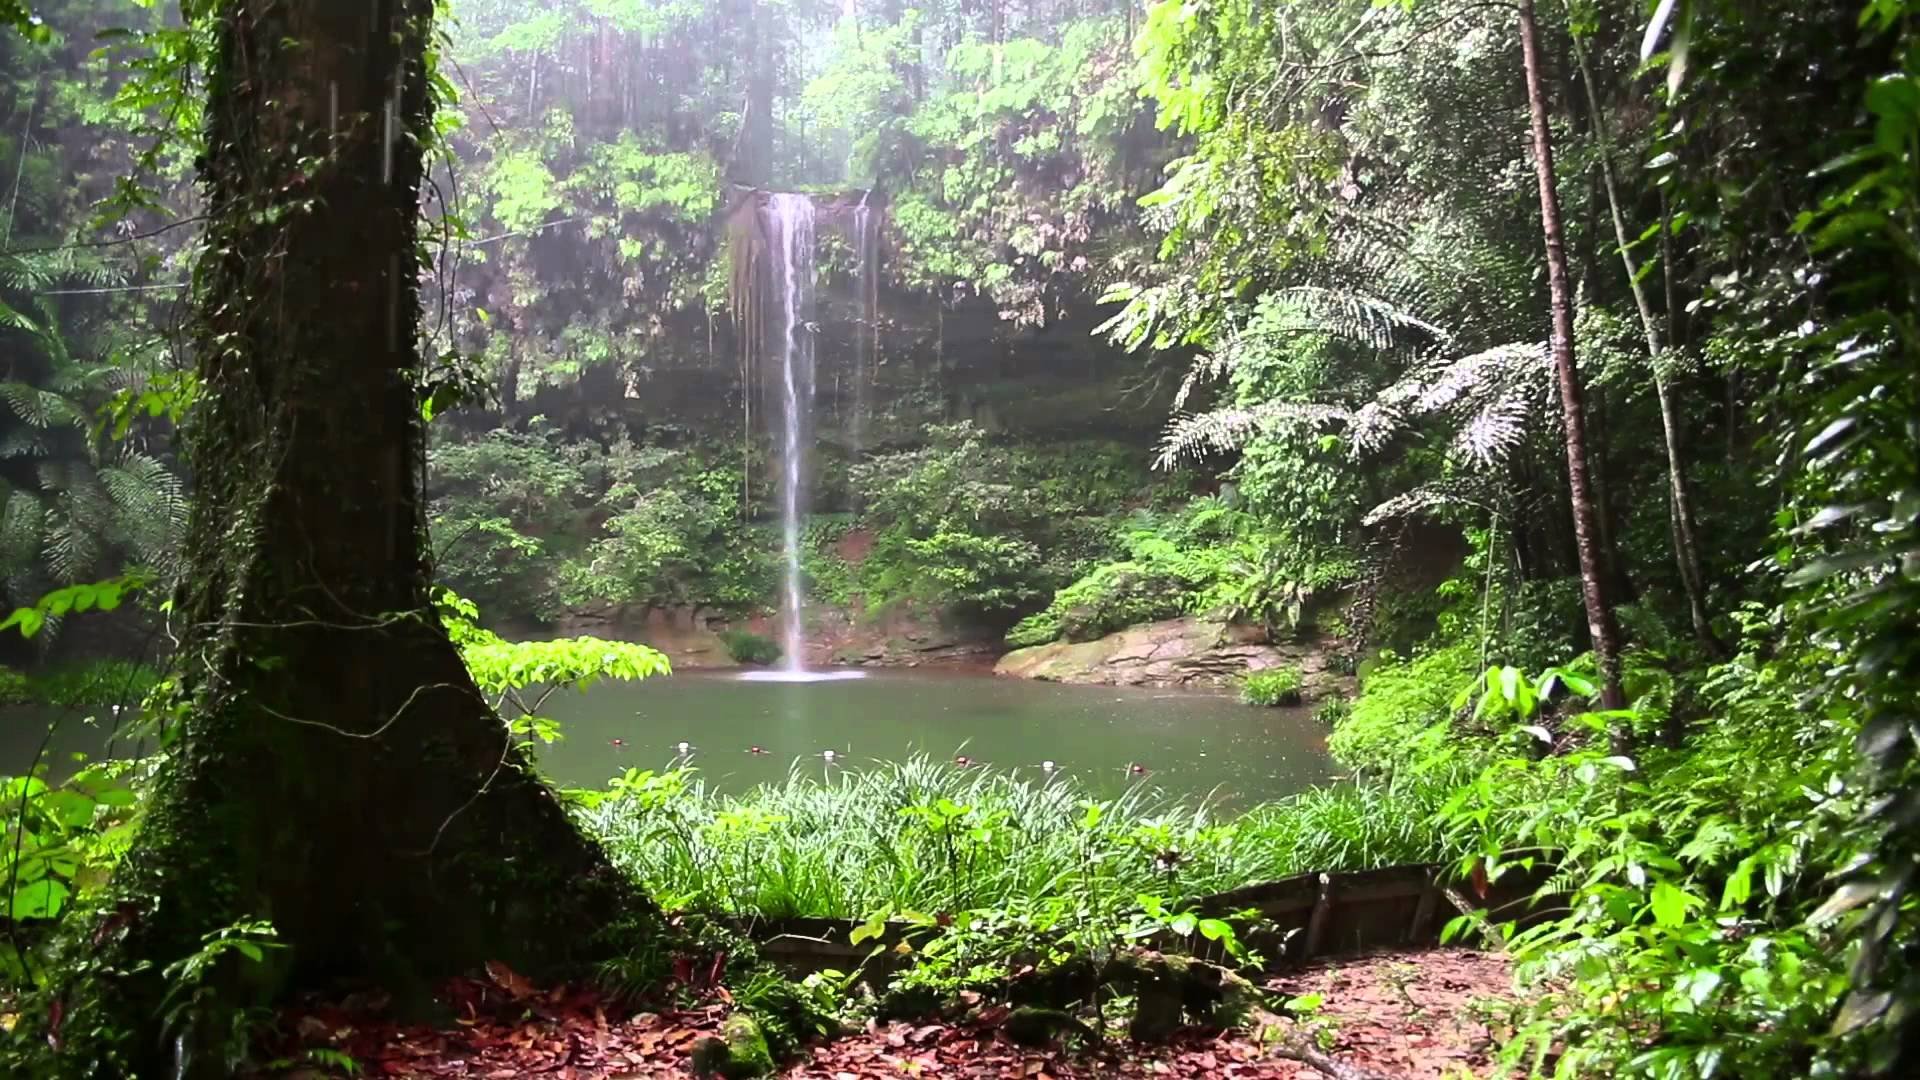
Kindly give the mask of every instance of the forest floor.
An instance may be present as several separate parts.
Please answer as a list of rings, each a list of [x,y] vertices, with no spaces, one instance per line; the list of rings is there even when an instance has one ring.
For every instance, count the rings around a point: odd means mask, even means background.
[[[281,1044],[270,1048],[291,1071],[277,1074],[318,1078],[350,1055],[356,1075],[372,1077],[477,1078],[553,1077],[557,1080],[663,1080],[696,1076],[690,1057],[699,1040],[716,1034],[730,1007],[724,989],[713,989],[702,1006],[659,1012],[618,1013],[599,993],[576,989],[537,990],[502,969],[491,982],[461,981],[448,987],[458,1018],[451,1029],[396,1025],[379,1019],[376,1000],[296,1007],[283,1018]],[[1511,1001],[1511,973],[1503,957],[1461,949],[1387,953],[1320,964],[1270,980],[1269,989],[1288,998],[1318,997],[1321,1003],[1306,1027],[1320,1030],[1314,1044],[1339,1063],[1397,1079],[1454,1076],[1486,1065],[1494,1043],[1491,1027]],[[873,1024],[829,1042],[810,1045],[778,1075],[795,1080],[874,1080],[903,1077],[1086,1080],[1109,1077],[1163,1077],[1208,1080],[1291,1080],[1322,1075],[1309,1066],[1276,1057],[1255,1035],[1245,1032],[1185,1031],[1165,1046],[1145,1047],[1115,1039],[1102,1050],[1036,1050],[1016,1045],[994,1025],[995,1009],[973,1024]]]

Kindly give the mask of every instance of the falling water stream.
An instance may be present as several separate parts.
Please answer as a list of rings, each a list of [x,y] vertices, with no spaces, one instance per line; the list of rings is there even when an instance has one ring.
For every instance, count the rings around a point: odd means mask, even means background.
[[[813,367],[812,334],[806,317],[811,314],[814,234],[814,205],[804,194],[776,193],[769,196],[767,211],[777,284],[781,297],[781,329],[778,343],[783,409],[783,481],[781,486],[784,568],[782,636],[784,670],[795,673],[804,670],[799,512],[803,479],[803,445],[806,411],[811,408]]]
[[[854,351],[853,396],[850,435],[852,460],[859,461],[864,450],[865,426],[869,408],[868,388],[872,378],[870,368],[877,363],[877,301],[874,259],[876,236],[872,211],[868,204],[869,193],[864,193],[852,213],[854,250],[859,303],[860,320],[853,335]],[[855,509],[860,510],[858,493],[854,492]]]
[[[805,669],[800,519],[805,485],[805,446],[814,396],[813,303],[815,208],[810,196],[796,193],[771,193],[765,208],[768,245],[772,253],[774,284],[781,301],[779,332],[775,345],[779,365],[782,417],[782,453],[781,518],[784,562],[781,629],[782,663],[777,671],[745,673],[742,678],[787,681],[861,677],[858,671],[816,672]]]

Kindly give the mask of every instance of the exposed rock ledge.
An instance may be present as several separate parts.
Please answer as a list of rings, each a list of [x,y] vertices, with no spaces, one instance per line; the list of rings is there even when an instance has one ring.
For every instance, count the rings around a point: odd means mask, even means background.
[[[1224,687],[1234,685],[1245,673],[1283,666],[1298,667],[1303,675],[1303,695],[1309,699],[1352,692],[1353,680],[1331,669],[1326,642],[1309,640],[1271,642],[1262,629],[1188,616],[1130,627],[1093,641],[1075,643],[1062,641],[1016,650],[1003,656],[995,667],[996,674],[1066,683],[1168,687]]]
[[[985,666],[1001,650],[998,634],[957,624],[937,612],[909,604],[897,604],[877,614],[822,605],[807,611],[805,662],[811,665],[903,666]],[[644,643],[665,653],[677,670],[734,666],[720,633],[738,627],[770,638],[780,633],[775,613],[765,613],[745,618],[731,618],[715,610],[689,607],[657,608],[601,602],[582,606],[566,613],[548,633],[526,628],[508,628],[511,636],[531,637],[584,635]]]

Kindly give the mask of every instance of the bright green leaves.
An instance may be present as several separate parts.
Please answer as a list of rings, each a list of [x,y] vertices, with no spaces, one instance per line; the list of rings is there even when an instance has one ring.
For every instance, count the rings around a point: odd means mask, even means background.
[[[1662,880],[1654,884],[1649,897],[1649,909],[1657,925],[1672,927],[1681,925],[1692,912],[1705,906],[1705,900],[1669,881]]]
[[[191,371],[162,371],[147,375],[136,383],[117,390],[98,408],[91,432],[95,440],[104,436],[116,442],[126,439],[136,419],[143,413],[148,419],[166,418],[169,424],[178,427],[195,401],[200,388],[197,374]]]
[[[17,629],[25,637],[34,637],[48,621],[61,619],[70,613],[82,613],[93,610],[108,611],[116,609],[126,597],[149,583],[147,576],[139,573],[131,573],[117,578],[98,582],[78,584],[55,590],[42,597],[34,606],[15,609],[0,625],[0,630]]]
[[[32,13],[23,0],[0,0],[0,25],[7,25],[33,42],[44,44],[51,40],[51,31],[44,21]]]
[[[447,590],[436,591],[435,603],[452,639],[456,642],[478,687],[487,694],[500,695],[534,687],[562,687],[584,690],[604,679],[631,680],[670,674],[670,665],[663,653],[643,645],[585,637],[545,641],[510,642],[476,625],[477,607]]]
[[[541,224],[561,205],[555,177],[535,150],[518,150],[497,155],[486,175],[486,182],[493,196],[492,214],[505,229],[516,232],[528,231]]]
[[[13,887],[4,909],[15,920],[57,919],[77,893],[101,885],[130,842],[137,796],[120,765],[87,766],[60,787],[49,786],[37,775],[0,780],[0,812],[7,825],[7,843],[0,845],[0,881]]]
[[[445,588],[438,588],[434,597],[435,608],[479,689],[493,699],[494,707],[522,745],[551,744],[563,737],[556,721],[537,714],[548,697],[561,689],[586,690],[604,680],[633,680],[671,674],[667,656],[644,645],[585,637],[543,641],[509,641],[477,625],[478,608]],[[533,690],[531,700],[521,694]]]

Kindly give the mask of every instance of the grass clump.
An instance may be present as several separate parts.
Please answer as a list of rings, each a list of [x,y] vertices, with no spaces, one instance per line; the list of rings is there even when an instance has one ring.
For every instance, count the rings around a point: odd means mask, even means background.
[[[1067,778],[1039,781],[922,758],[814,776],[796,769],[785,781],[733,797],[710,792],[690,770],[628,774],[583,812],[587,825],[603,840],[617,863],[667,906],[760,915],[862,918],[879,909],[954,912],[1025,905],[1091,890],[1129,902],[1142,893],[1178,900],[1311,870],[1363,869],[1457,855],[1429,823],[1449,790],[1447,777],[1425,776],[1325,787],[1240,814],[1222,813],[1206,804],[1170,799],[1142,784],[1111,800],[1096,800]]]
[[[1346,722],[1352,714],[1352,702],[1346,698],[1335,696],[1324,700],[1315,708],[1314,719],[1331,730]]]
[[[719,636],[731,659],[740,664],[763,666],[772,664],[780,658],[783,651],[779,645],[770,638],[744,630],[731,629],[721,632]]]
[[[1279,667],[1250,673],[1242,681],[1240,696],[1244,703],[1260,706],[1296,706],[1302,703],[1302,672],[1296,667]]]

